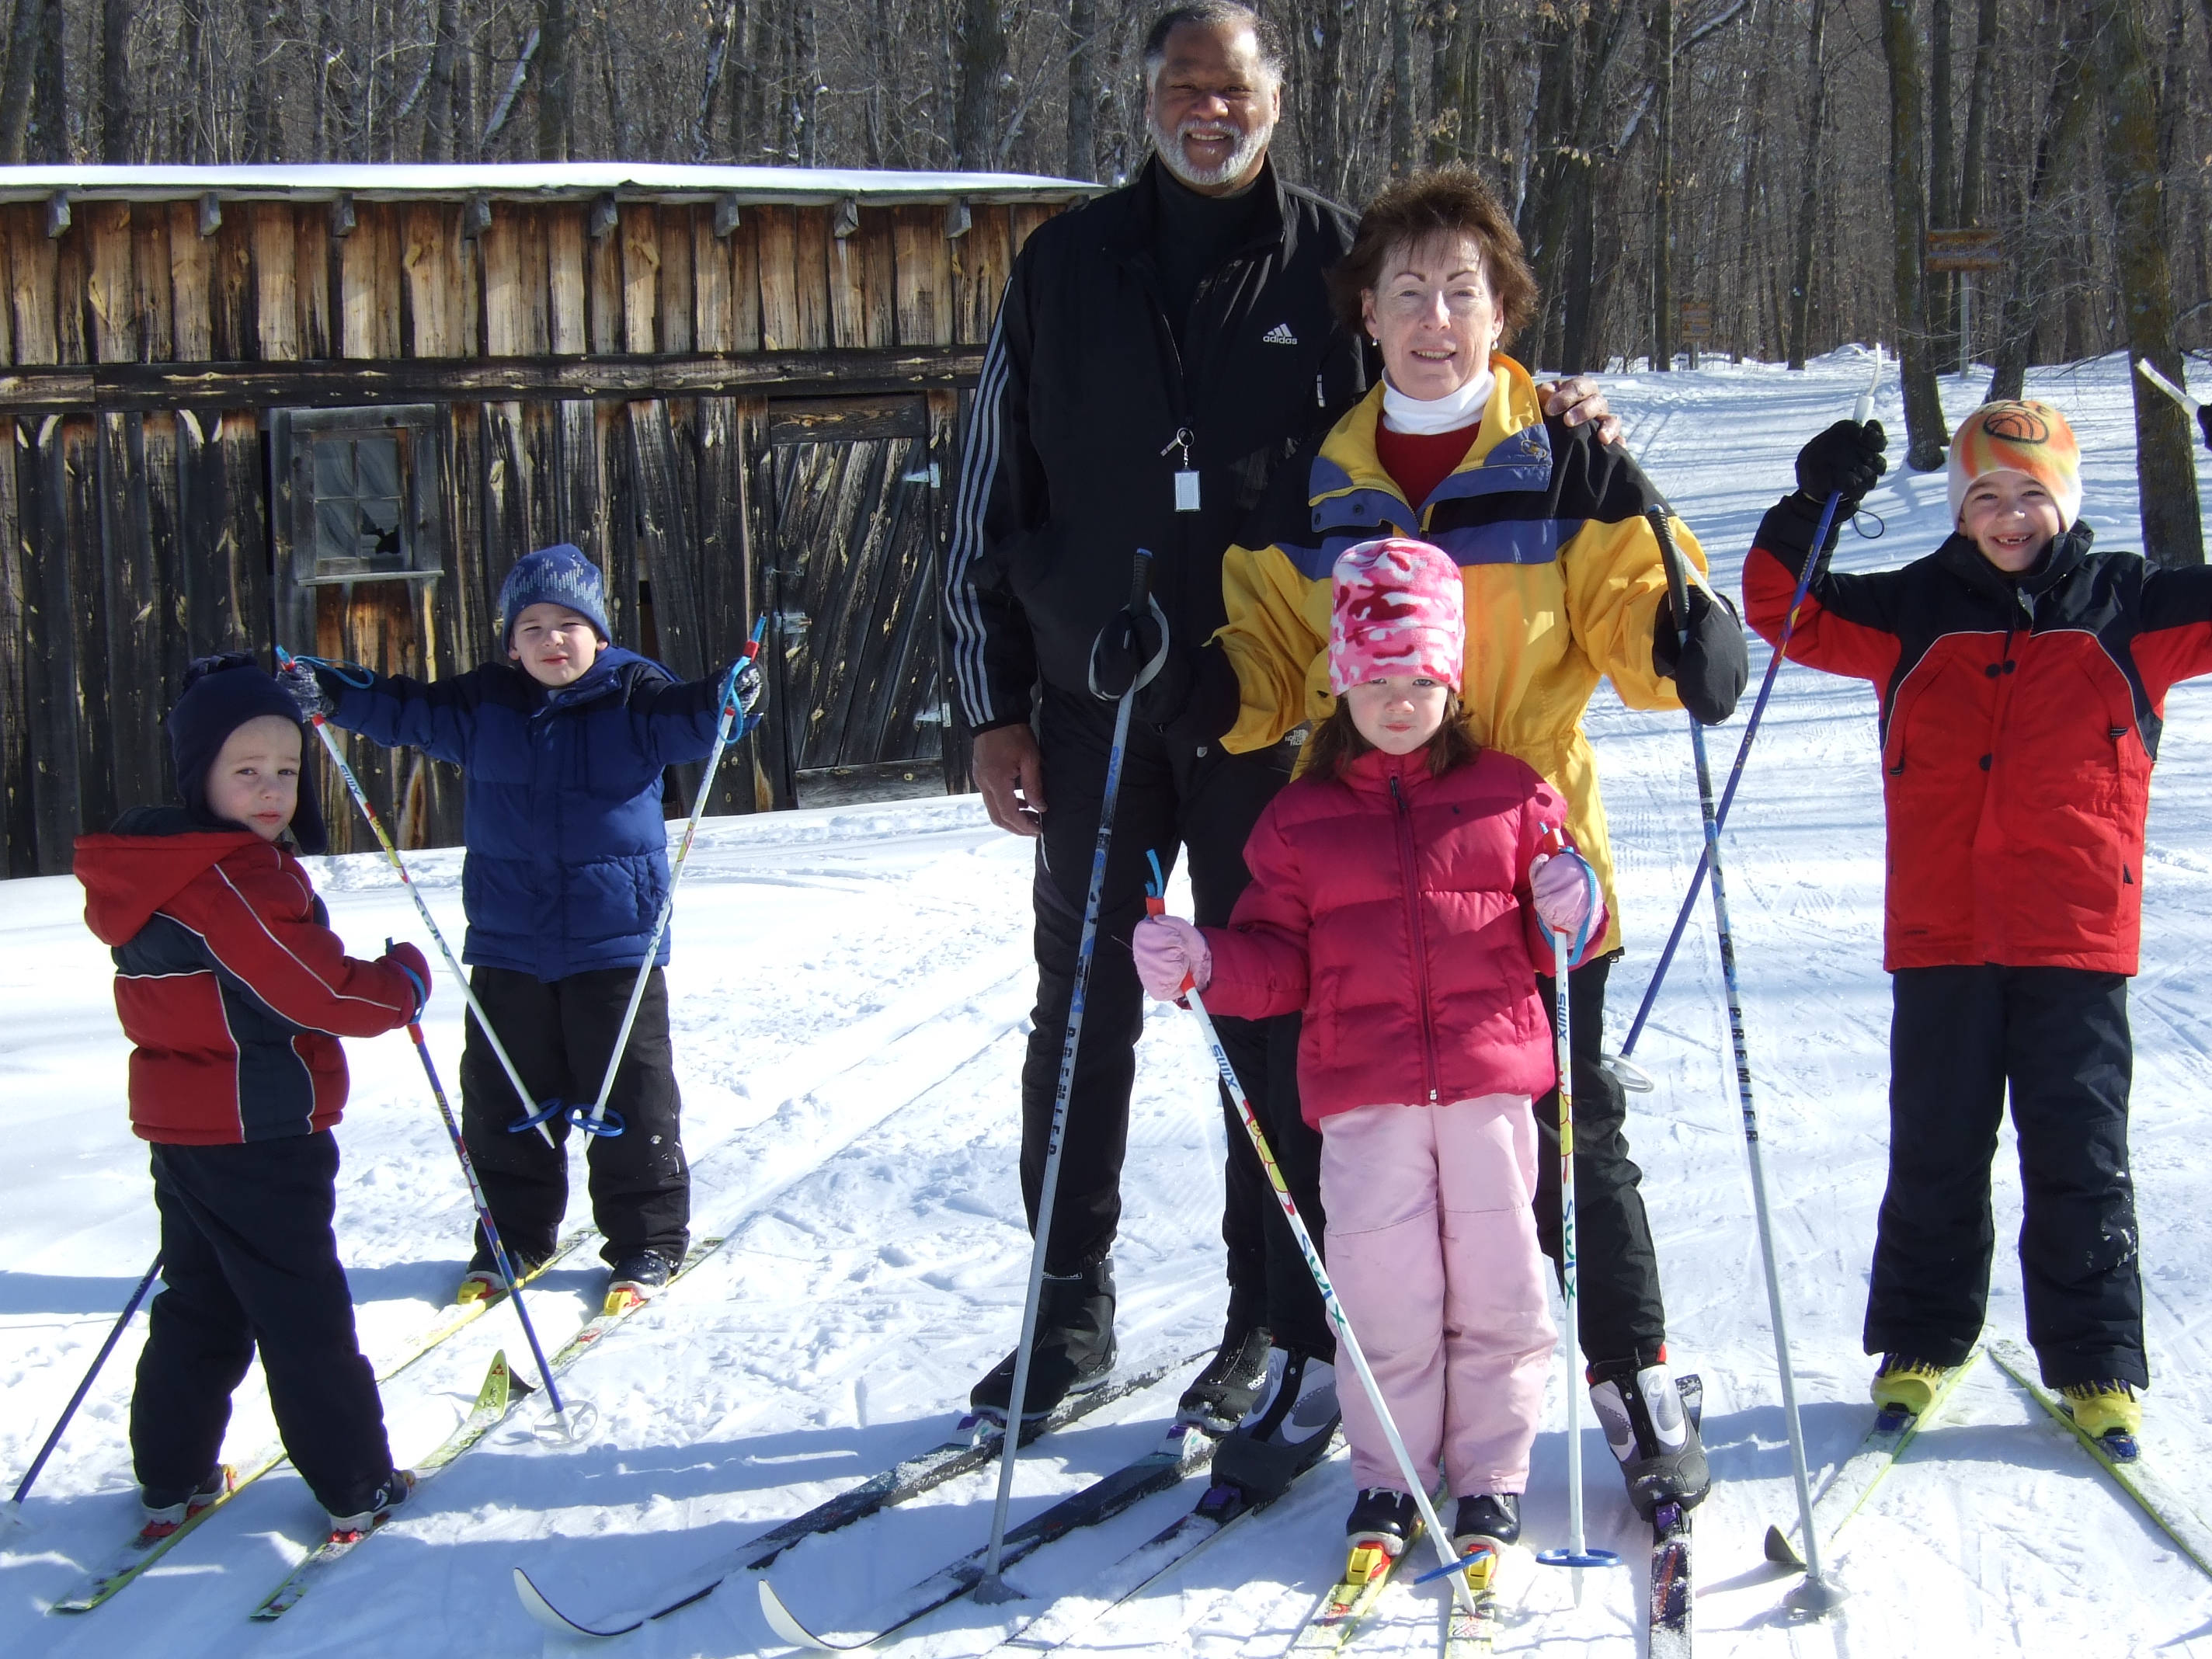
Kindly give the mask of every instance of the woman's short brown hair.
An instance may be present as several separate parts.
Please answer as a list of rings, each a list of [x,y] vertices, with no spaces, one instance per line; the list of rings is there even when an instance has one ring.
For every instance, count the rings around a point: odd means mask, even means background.
[[[1480,177],[1471,169],[1457,166],[1417,172],[1385,187],[1364,210],[1347,255],[1327,273],[1332,301],[1341,325],[1357,336],[1364,331],[1362,295],[1382,283],[1384,264],[1395,250],[1413,246],[1437,235],[1473,236],[1484,249],[1486,272],[1495,301],[1504,319],[1504,338],[1509,340],[1535,315],[1539,290],[1509,215]]]

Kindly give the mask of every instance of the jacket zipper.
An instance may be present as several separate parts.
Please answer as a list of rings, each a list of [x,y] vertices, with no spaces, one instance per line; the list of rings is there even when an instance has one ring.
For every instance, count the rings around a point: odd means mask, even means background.
[[[1407,915],[1420,1012],[1429,1104],[1438,1104],[1438,1067],[1432,1021],[1425,945],[1419,909],[1417,850],[1412,829],[1409,806],[1401,790],[1398,777],[1394,773],[1388,781],[1399,818],[1400,854],[1407,897]]]

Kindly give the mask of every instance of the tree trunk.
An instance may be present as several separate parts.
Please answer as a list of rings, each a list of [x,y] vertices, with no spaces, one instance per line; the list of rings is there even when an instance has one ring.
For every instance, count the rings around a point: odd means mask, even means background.
[[[1391,58],[1389,173],[1395,177],[1405,177],[1414,166],[1414,114],[1413,92],[1413,13],[1414,0],[1389,0],[1389,35]]]
[[[453,131],[454,70],[459,30],[459,0],[435,0],[434,42],[432,61],[424,89],[424,118],[420,158],[426,162],[447,162],[453,160]]]
[[[1882,0],[1883,45],[1888,67],[1891,94],[1891,193],[1893,215],[1893,257],[1899,356],[1907,431],[1906,465],[1924,472],[1942,465],[1948,435],[1931,349],[1923,254],[1926,204],[1923,86],[1912,0]]]
[[[2085,41],[2092,27],[2086,15],[2068,22],[2062,33],[2017,246],[2014,249],[1988,399],[2013,400],[2021,397],[2037,310],[2035,296],[2054,285],[2052,266],[2058,238],[2052,204],[2060,180],[2081,154],[2092,100],[2088,95]],[[2046,21],[2056,23],[2062,0],[2046,0]]]
[[[1998,19],[1998,0],[1979,0],[1975,52],[1964,147],[1960,163],[1959,221],[1962,225],[1977,225],[1981,222],[1990,107],[1993,94]]]
[[[4,80],[0,80],[0,165],[21,165],[27,158],[27,143],[31,124],[32,87],[41,42],[41,25],[45,17],[45,0],[15,0]]]
[[[2176,382],[2182,377],[2182,358],[2175,340],[2162,179],[2159,167],[2159,106],[2137,9],[2132,0],[2096,0],[2106,180],[2114,217],[2113,250],[2130,357],[2148,360]],[[2146,556],[2167,568],[2205,562],[2194,465],[2192,422],[2178,406],[2138,376],[2131,376],[2136,432],[2138,483]]]
[[[1427,15],[1431,44],[1430,165],[1471,162],[1480,153],[1480,61],[1477,37],[1480,27],[1482,0],[1438,0]]]
[[[132,160],[132,134],[135,110],[128,37],[136,8],[131,0],[101,0],[100,36],[100,109],[99,157],[106,164],[126,164]]]
[[[1949,228],[1957,225],[1954,185],[1954,149],[1952,115],[1954,0],[1932,0],[1930,16],[1929,224]],[[1956,361],[1957,283],[1948,273],[1932,273],[1928,276],[1932,359],[1939,365]]]
[[[178,99],[173,123],[174,153],[178,161],[189,166],[206,161],[207,131],[204,123],[207,21],[206,0],[182,0],[179,9],[182,93]],[[7,94],[0,94],[0,107],[6,107]]]
[[[66,21],[61,0],[35,0],[39,15],[29,126],[24,160],[33,162],[65,163],[71,161],[64,58]]]
[[[1808,356],[1811,314],[1810,296],[1815,233],[1820,204],[1819,180],[1822,130],[1825,123],[1827,78],[1822,58],[1826,0],[1812,0],[1808,49],[1808,111],[1800,174],[1790,293],[1789,369],[1802,371]]]
[[[1089,180],[1097,179],[1096,115],[1102,94],[1098,69],[1099,57],[1095,39],[1099,22],[1097,0],[1069,0],[1069,30],[1073,38],[1067,71],[1066,174],[1071,178]]]
[[[1562,348],[1558,362],[1562,373],[1580,374],[1592,368],[1592,340],[1595,307],[1595,234],[1594,167],[1585,165],[1575,167],[1570,177],[1575,197],[1565,264],[1567,275]]]
[[[1652,0],[1650,25],[1652,67],[1655,87],[1655,181],[1651,240],[1651,367],[1656,373],[1670,372],[1674,365],[1673,198],[1674,187],[1673,154],[1673,89],[1674,46],[1674,22],[1672,0]]]
[[[565,161],[570,158],[574,133],[574,12],[571,0],[544,0],[539,22],[540,40],[534,66],[538,76],[537,155],[541,161]]]
[[[972,171],[988,170],[998,152],[1001,82],[1006,71],[1007,42],[999,0],[961,0],[958,91],[953,135],[956,168]]]

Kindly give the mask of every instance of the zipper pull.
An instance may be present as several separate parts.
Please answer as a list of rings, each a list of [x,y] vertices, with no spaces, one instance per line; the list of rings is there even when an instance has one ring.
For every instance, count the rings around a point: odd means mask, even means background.
[[[1173,475],[1175,510],[1177,514],[1199,512],[1200,508],[1200,473],[1190,465],[1190,449],[1195,436],[1187,425],[1180,427],[1160,453],[1164,458],[1172,450],[1180,449],[1182,465]]]
[[[1407,809],[1404,799],[1401,792],[1398,776],[1395,773],[1389,777],[1389,787],[1398,809],[1402,814]]]

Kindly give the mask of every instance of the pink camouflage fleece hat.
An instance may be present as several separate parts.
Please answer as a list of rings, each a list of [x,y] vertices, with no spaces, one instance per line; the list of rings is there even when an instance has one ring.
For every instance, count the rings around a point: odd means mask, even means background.
[[[1339,556],[1333,568],[1334,599],[1328,650],[1330,692],[1340,697],[1351,686],[1391,675],[1425,675],[1443,682],[1456,692],[1461,689],[1466,647],[1463,585],[1460,571],[1449,556],[1433,545],[1411,538],[1390,538],[1358,544]]]

